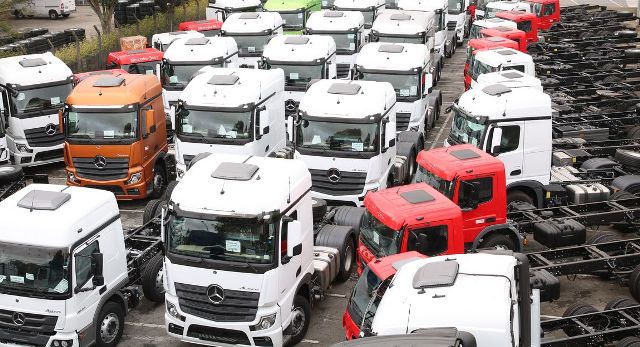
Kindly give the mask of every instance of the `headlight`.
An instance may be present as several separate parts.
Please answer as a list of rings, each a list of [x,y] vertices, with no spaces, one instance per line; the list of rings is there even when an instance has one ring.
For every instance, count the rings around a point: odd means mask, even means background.
[[[178,311],[176,307],[173,303],[166,301],[166,305],[167,311],[171,316],[182,321],[186,320],[185,319]]]
[[[67,170],[67,175],[68,179],[70,182],[79,183],[79,179],[75,177],[75,176],[72,172],[68,171]]]
[[[134,184],[138,183],[141,179],[142,175],[142,173],[134,173],[136,174],[132,174],[130,178],[125,182],[127,185]]]
[[[185,172],[182,170],[178,168],[177,169],[177,174],[178,178],[182,178],[184,176]]]
[[[33,151],[32,149],[28,148],[29,147],[25,144],[16,144],[16,147],[18,152],[27,153],[32,153]]]
[[[274,313],[274,314],[263,316],[258,323],[258,324],[251,326],[250,329],[252,331],[264,330],[268,329],[273,326],[276,320],[277,314],[278,313]]]
[[[71,340],[55,340],[52,342],[52,346],[55,347],[69,347],[73,346],[73,341]]]

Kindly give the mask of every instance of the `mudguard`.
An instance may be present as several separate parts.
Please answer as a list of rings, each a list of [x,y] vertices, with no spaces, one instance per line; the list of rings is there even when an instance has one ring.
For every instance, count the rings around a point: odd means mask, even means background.
[[[487,227],[478,234],[474,240],[469,251],[472,252],[476,252],[480,242],[483,238],[485,236],[493,232],[499,232],[504,234],[513,240],[517,248],[514,252],[522,252],[523,248],[523,237],[515,227],[509,224],[495,224]]]
[[[536,205],[538,208],[542,208],[544,205],[544,187],[541,183],[537,181],[527,180],[522,180],[524,181],[519,181],[511,183],[512,184],[507,185],[507,192],[512,189],[516,189],[519,187],[524,187],[530,189],[534,192]]]

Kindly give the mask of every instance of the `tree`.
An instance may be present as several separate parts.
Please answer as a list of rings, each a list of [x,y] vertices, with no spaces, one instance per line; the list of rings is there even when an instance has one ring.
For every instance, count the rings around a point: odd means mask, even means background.
[[[109,33],[112,29],[113,17],[118,0],[87,0],[91,7],[98,17],[100,21],[101,27],[103,33]]]

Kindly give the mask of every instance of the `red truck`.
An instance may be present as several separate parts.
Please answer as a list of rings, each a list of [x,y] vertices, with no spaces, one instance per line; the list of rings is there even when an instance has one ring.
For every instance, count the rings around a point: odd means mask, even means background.
[[[161,63],[163,56],[163,52],[153,48],[146,48],[141,50],[123,51],[113,52],[109,53],[107,60],[107,69],[121,69],[133,74],[155,74],[156,68]]]
[[[541,30],[549,30],[554,23],[560,23],[560,0],[524,0],[523,2],[531,3],[532,8],[532,12],[537,16],[538,20],[538,28]]]
[[[509,46],[509,48],[513,48],[518,50],[524,53],[527,53],[527,39],[526,34],[524,31],[505,26],[499,26],[501,27],[488,28],[481,30],[481,35],[486,38],[493,37],[499,37],[507,39],[516,42],[517,46],[513,47]]]
[[[511,21],[516,23],[517,29],[521,30],[525,32],[526,36],[527,43],[533,43],[538,42],[538,19],[535,14],[522,11],[517,11],[504,11],[496,13],[496,17]]]
[[[471,81],[471,77],[468,71],[470,65],[475,51],[496,48],[509,48],[518,49],[518,43],[514,41],[507,38],[499,37],[484,37],[486,38],[473,39],[469,40],[466,52],[466,59],[464,69],[465,82],[465,86],[470,85]],[[483,34],[485,30],[489,30],[485,28],[482,32]]]
[[[178,25],[178,31],[189,31],[191,30],[200,32],[208,37],[213,36],[219,35],[223,23],[221,21],[210,19],[212,20],[203,20],[195,21],[183,22]]]

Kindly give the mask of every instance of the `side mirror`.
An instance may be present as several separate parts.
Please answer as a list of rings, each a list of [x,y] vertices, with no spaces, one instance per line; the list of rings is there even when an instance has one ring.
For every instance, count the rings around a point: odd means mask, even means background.
[[[302,224],[298,221],[293,221],[287,222],[287,258],[290,259],[302,253]]]
[[[479,191],[477,185],[464,181],[460,181],[460,190],[458,196],[458,204],[460,208],[464,211],[469,211],[474,209],[478,207],[479,201]],[[464,196],[464,200],[460,200],[460,196]]]
[[[257,107],[255,114],[255,118],[254,127],[256,141],[262,138],[264,132],[261,126],[262,112],[266,110],[266,106],[262,106],[258,108]]]
[[[60,110],[58,111],[59,129],[62,134],[66,133],[65,132],[65,128],[63,112],[64,111]]]
[[[499,155],[501,151],[501,150],[502,128],[498,127],[494,127],[496,128],[493,128],[492,136],[492,140],[490,146],[489,153],[495,156]]]
[[[150,134],[154,133],[156,129],[154,115],[154,110],[150,109],[145,109],[143,115],[144,120],[143,124],[145,125],[145,136],[149,136],[147,135]]]
[[[93,276],[93,282],[92,280],[94,286],[100,286],[104,285],[103,268],[103,253],[91,253],[91,269]]]

